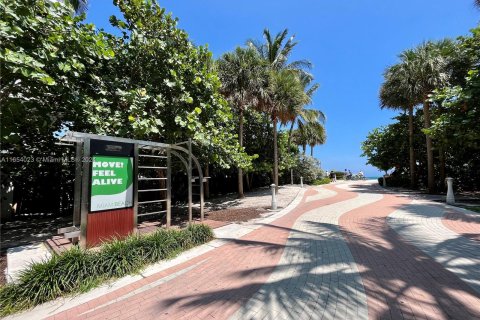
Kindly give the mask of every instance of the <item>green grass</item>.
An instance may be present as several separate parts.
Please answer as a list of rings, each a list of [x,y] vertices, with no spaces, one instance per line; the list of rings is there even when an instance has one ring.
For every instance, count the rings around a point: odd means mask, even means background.
[[[323,179],[318,179],[313,181],[312,184],[313,185],[319,185],[328,184],[332,181],[331,180],[330,178],[321,178]]]
[[[464,208],[468,210],[480,213],[480,206],[472,206],[456,205],[459,207]]]
[[[0,288],[0,316],[5,316],[66,295],[85,292],[107,281],[140,272],[147,265],[166,259],[173,258],[181,252],[214,239],[213,230],[208,226],[199,224],[190,226],[183,230],[165,229],[160,229],[153,233],[144,236],[132,235],[122,240],[113,240],[101,246],[99,251],[89,251],[75,247],[59,255],[54,255],[48,260],[32,264],[22,272],[17,283],[6,285]]]

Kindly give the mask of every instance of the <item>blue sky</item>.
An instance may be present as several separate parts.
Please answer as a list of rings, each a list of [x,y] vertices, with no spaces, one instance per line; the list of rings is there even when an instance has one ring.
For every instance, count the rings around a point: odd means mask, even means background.
[[[479,22],[480,11],[475,9],[472,0],[362,0],[299,0],[291,1],[277,0],[243,1],[199,0],[166,0],[159,3],[180,20],[178,25],[187,31],[195,44],[207,45],[216,57],[241,45],[249,38],[261,39],[262,31],[266,27],[275,33],[287,27],[299,42],[292,59],[309,59],[314,65],[313,74],[321,87],[315,96],[313,106],[322,110],[328,116],[326,125],[328,140],[325,145],[316,147],[314,155],[321,160],[323,169],[351,169],[353,173],[362,169],[369,176],[378,176],[378,170],[365,165],[366,160],[360,157],[361,151],[360,146],[369,131],[376,127],[390,123],[395,113],[379,109],[378,90],[382,80],[382,73],[385,67],[396,62],[396,57],[402,50],[415,46],[425,40],[433,40],[464,35]],[[109,32],[114,32],[108,21],[110,15],[119,13],[110,0],[90,0],[86,19]]]

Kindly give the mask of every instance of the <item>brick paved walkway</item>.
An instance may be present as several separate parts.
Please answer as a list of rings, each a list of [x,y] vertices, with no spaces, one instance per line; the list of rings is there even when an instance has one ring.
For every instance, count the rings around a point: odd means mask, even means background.
[[[442,219],[442,223],[449,229],[457,233],[480,242],[480,213],[466,213],[462,212],[458,209],[455,210],[451,209],[446,211],[446,213]]]
[[[449,216],[450,209],[424,201],[413,201],[409,197],[385,193],[383,189],[367,182],[352,182],[307,189],[301,202],[291,212],[277,218],[268,218],[251,225],[251,232],[239,237],[216,242],[223,244],[205,251],[188,260],[92,299],[81,297],[81,303],[67,310],[50,311],[50,319],[329,319],[480,319],[479,262],[480,242],[473,239],[478,235],[476,220]],[[16,318],[35,319],[35,309]],[[235,230],[235,225],[228,225],[224,230]]]
[[[338,218],[345,212],[381,199],[381,195],[371,194],[362,194],[357,196],[353,193],[342,192],[343,199],[347,200],[319,207],[318,206],[299,217],[293,227],[281,259],[266,284],[234,315],[233,319],[308,319],[313,315],[317,315],[319,319],[365,319],[367,314],[367,308],[366,299],[361,279],[352,256],[338,228]],[[331,191],[327,189],[321,191],[318,195],[307,197],[307,203],[330,195]]]
[[[405,197],[385,194],[382,200],[371,205],[350,211],[340,218],[340,223],[361,275],[368,299],[369,319],[480,319],[480,295],[459,278],[436,261],[440,253],[427,250],[433,240],[437,246],[443,246],[442,237],[438,237],[438,223],[432,222],[431,206],[417,205]],[[410,215],[410,210],[412,215],[425,215],[420,218],[407,219],[403,216],[397,216],[400,211]],[[477,243],[457,235],[455,239],[463,243],[467,242],[480,248]],[[356,192],[375,192],[371,187],[357,188]],[[468,255],[467,248],[463,247],[457,250],[456,255]],[[470,274],[465,277],[477,277],[477,274]],[[417,248],[423,249],[427,254]],[[386,219],[390,215],[391,219]]]
[[[428,202],[416,200],[406,205],[389,215],[388,220],[388,224],[407,242],[414,245],[428,255],[445,268],[455,274],[479,293],[480,293],[480,247],[478,243],[467,238],[459,236],[457,233],[445,227],[441,220],[448,212],[451,216],[452,212],[443,206],[430,204]],[[467,224],[472,230],[475,224],[462,221],[455,224],[450,219],[450,225],[454,228],[460,228]]]

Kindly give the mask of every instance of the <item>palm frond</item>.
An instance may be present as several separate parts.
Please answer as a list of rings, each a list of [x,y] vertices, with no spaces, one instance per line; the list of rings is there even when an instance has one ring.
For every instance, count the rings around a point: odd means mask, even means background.
[[[74,9],[76,14],[81,14],[87,11],[88,7],[88,0],[66,0],[66,3],[69,3]]]
[[[297,60],[299,61],[294,61],[289,64],[288,67],[288,68],[295,69],[311,69],[313,68],[313,64],[310,61],[306,60]]]

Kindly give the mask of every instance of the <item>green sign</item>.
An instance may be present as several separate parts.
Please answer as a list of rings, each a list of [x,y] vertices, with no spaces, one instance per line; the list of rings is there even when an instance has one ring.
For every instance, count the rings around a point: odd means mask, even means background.
[[[129,157],[94,155],[92,159],[91,186],[90,212],[98,211],[131,207],[133,206],[133,159]]]

